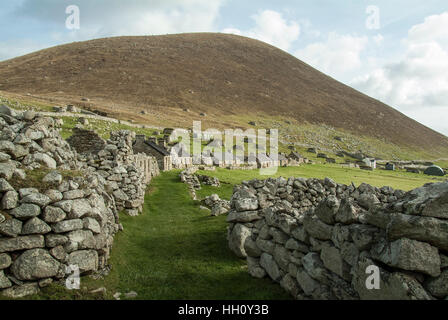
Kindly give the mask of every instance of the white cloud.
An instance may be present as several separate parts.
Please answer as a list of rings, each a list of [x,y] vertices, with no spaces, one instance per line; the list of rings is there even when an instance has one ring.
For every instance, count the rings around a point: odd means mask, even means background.
[[[377,35],[373,37],[373,40],[378,46],[382,44],[384,40],[384,38],[381,34],[377,34]]]
[[[405,47],[405,52],[398,62],[387,64],[366,75],[356,78],[352,81],[352,85],[364,92],[381,100],[397,108],[406,114],[431,127],[435,128],[448,135],[448,85],[448,12],[437,15],[427,17],[423,23],[414,26],[409,30],[407,38],[402,42]]]
[[[341,35],[331,31],[325,41],[312,43],[306,46],[306,47],[295,52],[295,55],[300,59],[323,72],[336,77],[341,78],[344,73],[359,68],[362,64],[360,55],[368,43],[368,38],[365,36]]]
[[[21,23],[25,24],[36,25],[48,35],[45,40],[35,41],[27,38],[0,42],[0,61],[22,55],[58,44],[103,37],[133,35],[151,35],[190,32],[208,32],[217,30],[215,24],[219,13],[219,9],[226,0],[127,0],[125,5],[122,0],[78,0],[74,2],[70,0],[23,0],[11,11],[10,16]],[[80,29],[75,31],[66,30],[65,22],[68,16],[65,9],[74,3],[80,8]]]
[[[223,29],[222,33],[231,33],[245,36],[263,41],[286,51],[290,48],[293,43],[299,38],[300,32],[300,27],[298,23],[293,21],[288,21],[284,19],[281,13],[270,10],[265,10],[251,17],[255,21],[255,25],[251,30],[243,31],[232,28]]]
[[[125,5],[121,0],[77,0],[76,4],[80,10],[81,29],[73,34],[81,39],[105,36],[130,35],[145,35],[189,32],[210,31],[215,30],[215,21],[218,16],[220,7],[225,0],[127,0]],[[15,11],[18,16],[32,18],[60,28],[53,31],[61,37],[69,33],[65,28],[65,7],[74,1],[68,0],[42,0],[38,2],[33,0],[25,0],[21,6]]]

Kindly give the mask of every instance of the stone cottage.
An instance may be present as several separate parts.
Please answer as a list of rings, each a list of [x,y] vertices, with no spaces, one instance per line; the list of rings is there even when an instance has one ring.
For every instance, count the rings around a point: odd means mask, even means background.
[[[160,169],[164,171],[172,170],[173,166],[172,159],[170,152],[166,148],[166,141],[163,139],[157,139],[153,137],[146,139],[146,135],[137,135],[136,140],[133,145],[134,154],[143,153],[147,155],[154,156],[157,160]]]

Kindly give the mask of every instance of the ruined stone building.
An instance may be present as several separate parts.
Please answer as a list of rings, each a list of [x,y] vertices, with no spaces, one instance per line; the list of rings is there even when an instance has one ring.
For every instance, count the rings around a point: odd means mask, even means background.
[[[135,154],[142,153],[147,155],[154,156],[157,160],[159,167],[162,171],[167,171],[172,170],[173,166],[172,159],[170,152],[166,149],[166,141],[163,139],[157,139],[153,137],[146,139],[146,135],[137,135],[136,140],[133,145],[133,149]]]
[[[105,148],[107,142],[99,136],[96,132],[79,128],[73,128],[73,135],[66,140],[78,153],[82,154],[89,153],[96,154]]]

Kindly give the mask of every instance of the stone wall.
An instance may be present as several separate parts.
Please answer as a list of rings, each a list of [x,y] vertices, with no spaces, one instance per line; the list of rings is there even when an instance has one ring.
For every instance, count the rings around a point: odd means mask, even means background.
[[[159,175],[159,168],[156,158],[141,154],[135,155],[132,144],[135,138],[135,133],[131,131],[121,130],[122,131],[111,132],[111,137],[106,142],[104,149],[96,153],[91,153],[79,155],[78,160],[84,164],[84,169],[90,172],[96,172],[106,180],[106,188],[114,198],[118,211],[125,210],[129,215],[134,216],[142,212],[146,188],[153,177]]]
[[[231,210],[226,219],[229,223],[228,234],[229,247],[237,256],[247,259],[249,273],[258,279],[267,276],[278,283],[296,299],[335,299],[339,300],[354,299],[446,299],[448,295],[448,182],[427,185],[407,193],[387,187],[379,189],[363,183],[358,187],[338,184],[328,178],[324,180],[295,178],[279,178],[262,181],[254,180],[235,187],[231,202]],[[379,290],[375,285],[374,274],[379,274]]]
[[[142,209],[146,187],[153,177],[160,173],[156,158],[133,152],[132,144],[136,134],[130,131],[112,132],[110,140],[99,142],[99,137],[93,132],[76,130],[78,138],[70,141],[73,147],[61,138],[58,126],[62,123],[57,119],[42,117],[31,111],[19,113],[5,106],[0,107],[0,294],[14,298],[26,296],[37,292],[54,281],[60,281],[63,286],[69,265],[78,267],[81,275],[92,273],[102,276],[108,272],[107,264],[115,233],[122,229],[117,212],[125,209],[129,215],[137,215]],[[76,152],[77,142],[83,144],[82,139],[98,141]]]
[[[148,185],[151,181],[153,177],[157,176],[161,173],[160,172],[157,160],[155,157],[149,157],[143,154],[136,154],[138,155],[133,155],[128,157],[127,161],[134,164],[141,169],[141,170],[143,174],[143,180],[146,185]]]
[[[37,117],[35,113],[29,111],[18,113],[4,106],[0,106],[0,210],[0,294],[13,298],[21,297],[38,292],[39,288],[49,285],[53,281],[64,281],[67,269],[71,264],[78,267],[81,274],[107,271],[107,262],[115,233],[121,228],[118,219],[118,213],[114,198],[107,190],[108,181],[96,172],[84,171],[85,164],[78,161],[76,152],[60,136],[56,126],[58,122],[51,118]]]
[[[106,142],[96,133],[94,131],[77,128],[73,128],[73,135],[67,139],[67,141],[73,149],[80,153],[97,153],[105,148]]]

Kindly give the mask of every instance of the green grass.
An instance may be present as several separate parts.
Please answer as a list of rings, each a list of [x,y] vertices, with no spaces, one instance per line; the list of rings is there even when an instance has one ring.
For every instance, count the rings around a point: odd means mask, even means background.
[[[17,179],[10,181],[11,185],[17,190],[23,188],[37,188],[41,193],[47,190],[56,187],[51,184],[42,182],[43,178],[49,173],[53,171],[57,171],[62,175],[65,180],[72,180],[73,178],[81,176],[83,174],[79,171],[75,170],[61,170],[49,169],[45,167],[40,168],[32,170],[25,170],[26,175],[26,179],[23,180]]]
[[[437,161],[436,160],[435,165],[437,165],[443,168],[448,168],[448,160],[439,160],[441,161]]]
[[[112,268],[111,273],[103,280],[93,280],[88,277],[83,278],[81,283],[82,291],[68,291],[55,284],[42,290],[41,294],[32,298],[37,299],[111,299],[114,293],[136,291],[139,299],[265,299],[291,299],[279,285],[268,279],[254,279],[248,273],[245,261],[237,258],[228,248],[225,217],[210,217],[208,212],[199,209],[199,203],[191,199],[186,185],[179,181],[178,171],[164,173],[153,180],[150,191],[147,195],[143,215],[136,217],[120,216],[125,230],[117,234],[110,261]],[[90,289],[107,287],[107,296],[89,294]]]
[[[18,110],[31,110],[47,112],[52,112],[53,110],[53,106],[48,104],[49,103],[43,103],[35,101],[28,101],[24,99],[20,99],[20,101],[15,99],[11,99],[1,96],[0,97],[0,103],[8,106]]]
[[[98,135],[104,139],[110,139],[110,131],[128,130],[136,132],[136,134],[143,134],[147,136],[155,136],[154,132],[158,130],[146,128],[139,128],[131,126],[125,124],[117,123],[109,121],[96,119],[87,119],[90,123],[82,128],[89,130],[94,130]],[[78,124],[78,117],[57,117],[62,119],[64,123],[63,124],[60,133],[62,138],[65,139],[69,138],[73,133],[72,129]],[[163,134],[160,135],[155,137],[163,137]],[[82,118],[82,115],[78,116]]]
[[[198,192],[198,196],[204,197],[213,193],[217,193],[221,198],[230,199],[234,185],[238,184],[245,180],[260,179],[266,179],[270,177],[277,177],[282,176],[286,178],[291,177],[318,178],[322,179],[326,177],[332,178],[339,183],[348,184],[352,182],[358,185],[364,182],[378,187],[387,186],[407,191],[421,186],[426,183],[431,182],[446,181],[445,177],[434,177],[402,171],[387,171],[383,170],[367,171],[359,169],[341,167],[340,165],[326,164],[316,164],[312,165],[303,165],[299,167],[280,167],[275,175],[271,176],[266,176],[260,175],[259,170],[230,170],[218,168],[216,171],[199,171],[199,174],[214,176],[218,178],[222,184],[221,188],[204,186]]]

